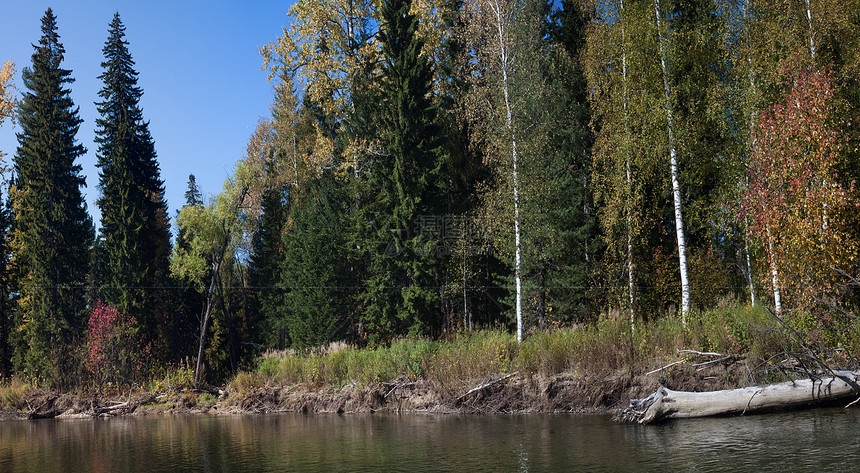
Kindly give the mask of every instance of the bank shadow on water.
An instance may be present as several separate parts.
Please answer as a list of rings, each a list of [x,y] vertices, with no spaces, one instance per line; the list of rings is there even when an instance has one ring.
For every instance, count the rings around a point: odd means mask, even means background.
[[[730,418],[684,420],[653,426],[613,424],[607,416],[553,415],[478,416],[413,414],[311,415],[176,416],[79,420],[14,421],[0,423],[0,471],[5,472],[168,472],[399,471],[408,472],[437,471],[475,472],[490,471],[761,471],[855,471],[860,461],[860,410],[824,409],[811,411]]]

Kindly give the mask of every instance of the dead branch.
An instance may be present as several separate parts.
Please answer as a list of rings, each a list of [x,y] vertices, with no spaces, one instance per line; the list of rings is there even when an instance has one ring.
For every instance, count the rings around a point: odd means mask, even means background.
[[[384,399],[386,399],[392,394],[399,388],[409,386],[414,386],[415,382],[401,381],[403,382],[391,383],[383,383],[383,385],[392,386],[390,390],[384,395]]]
[[[473,393],[478,392],[486,388],[496,384],[500,382],[510,378],[518,374],[518,372],[515,372],[492,380],[481,385],[471,389],[467,392],[456,399],[456,401],[459,401]]]
[[[702,352],[694,350],[690,350],[686,349],[682,350],[678,349],[680,350],[675,350],[680,354],[690,354],[700,356],[712,356],[723,357],[728,355],[714,352]]]
[[[679,360],[657,369],[651,371],[645,374],[646,376],[659,372],[677,364],[684,363],[685,360]]]

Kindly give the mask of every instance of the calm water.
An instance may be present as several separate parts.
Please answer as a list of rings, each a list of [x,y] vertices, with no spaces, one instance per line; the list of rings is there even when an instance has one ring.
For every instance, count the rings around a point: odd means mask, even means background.
[[[477,472],[528,471],[686,471],[719,472],[858,471],[860,463],[860,410],[829,409],[775,415],[681,421],[658,426],[618,425],[603,416],[546,415],[484,416],[431,415],[325,415],[189,416],[95,420],[0,421],[0,472],[163,472],[186,471],[212,472],[359,471],[400,471],[414,473],[425,471]]]

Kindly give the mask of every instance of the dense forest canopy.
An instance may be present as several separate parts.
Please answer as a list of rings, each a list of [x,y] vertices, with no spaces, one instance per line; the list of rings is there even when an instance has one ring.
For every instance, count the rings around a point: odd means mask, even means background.
[[[860,169],[860,1],[820,0],[560,0],[296,0],[283,34],[259,49],[274,89],[271,108],[248,140],[247,151],[220,192],[206,196],[191,175],[172,241],[154,139],[138,105],[142,92],[119,14],[110,25],[105,46],[97,132],[101,225],[97,235],[81,197],[80,154],[91,137],[76,137],[80,120],[68,89],[74,85],[51,9],[46,12],[19,103],[8,83],[8,64],[0,75],[0,120],[16,115],[21,127],[11,169],[9,200],[2,213],[0,351],[2,375],[25,374],[56,385],[81,380],[136,379],[169,364],[193,362],[197,381],[224,379],[266,349],[307,348],[342,339],[355,344],[384,344],[401,337],[436,337],[486,326],[516,330],[519,339],[536,330],[595,321],[605,313],[629,319],[631,337],[642,320],[686,316],[692,311],[725,303],[766,305],[777,313],[826,311],[829,317],[850,317],[857,305],[858,203],[856,183]]]

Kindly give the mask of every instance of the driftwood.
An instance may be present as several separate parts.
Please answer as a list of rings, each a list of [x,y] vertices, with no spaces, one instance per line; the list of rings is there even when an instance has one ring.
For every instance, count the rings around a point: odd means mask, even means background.
[[[457,398],[456,401],[459,401],[476,392],[482,391],[484,389],[505,380],[510,378],[518,374],[518,372],[514,372],[498,378],[493,379],[479,386],[473,388]]]
[[[708,392],[692,392],[674,391],[661,386],[654,393],[643,399],[630,400],[630,405],[616,414],[615,419],[622,422],[651,423],[669,419],[702,417],[724,415],[741,415],[749,413],[815,405],[825,402],[851,398],[860,395],[860,371],[835,371],[822,374],[818,377],[761,386]]]
[[[137,409],[137,407],[154,402],[158,398],[153,393],[145,393],[131,400],[125,402],[111,401],[111,406],[93,406],[92,410],[92,414],[94,417],[103,416],[109,416],[114,415],[115,412],[121,412],[130,413]]]
[[[398,388],[410,386],[414,386],[416,383],[403,380],[405,381],[400,381],[393,383],[381,383],[387,387],[391,387],[389,391],[384,395],[384,399],[386,399],[395,392]]]

